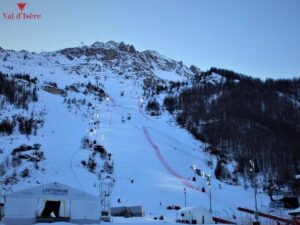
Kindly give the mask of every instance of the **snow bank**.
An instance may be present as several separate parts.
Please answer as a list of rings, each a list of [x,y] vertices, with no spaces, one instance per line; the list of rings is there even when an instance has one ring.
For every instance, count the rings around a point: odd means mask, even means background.
[[[181,82],[186,80],[187,78],[183,76],[177,74],[176,72],[172,71],[155,70],[154,72],[156,76],[164,80],[168,81],[172,81],[176,82],[179,81]]]

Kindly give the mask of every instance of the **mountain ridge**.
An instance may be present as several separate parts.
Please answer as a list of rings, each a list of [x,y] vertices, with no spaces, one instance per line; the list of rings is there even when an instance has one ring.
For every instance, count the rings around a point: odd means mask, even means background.
[[[252,190],[220,182],[214,174],[218,159],[204,150],[207,143],[196,139],[188,132],[177,124],[175,118],[166,112],[162,102],[168,94],[176,94],[193,87],[193,83],[203,83],[214,86],[222,85],[227,82],[222,75],[216,73],[213,77],[203,76],[197,81],[197,75],[203,75],[200,69],[194,66],[189,68],[181,62],[168,59],[153,51],[138,52],[129,45],[111,42],[107,43],[95,43],[89,47],[69,48],[51,52],[33,54],[25,51],[0,51],[0,71],[11,80],[25,80],[25,84],[31,82],[15,74],[29,74],[30,80],[36,78],[36,83],[31,86],[37,88],[39,99],[37,103],[30,103],[28,110],[22,109],[18,111],[13,104],[9,105],[3,96],[2,115],[11,118],[15,114],[25,114],[29,112],[43,112],[43,126],[37,130],[36,134],[24,135],[15,127],[9,141],[5,135],[1,136],[4,149],[2,149],[3,165],[5,171],[0,180],[13,177],[18,181],[2,188],[2,193],[17,190],[40,183],[47,183],[49,179],[64,182],[94,194],[98,192],[98,184],[101,179],[115,180],[115,185],[112,200],[113,205],[133,204],[143,204],[149,214],[158,215],[162,212],[170,218],[174,217],[174,212],[167,211],[164,207],[173,204],[182,206],[182,187],[188,188],[190,205],[195,205],[201,202],[209,209],[209,198],[207,180],[199,171],[212,175],[212,190],[216,192],[213,198],[215,210],[221,212],[223,207],[232,208],[252,205]],[[14,168],[12,151],[24,144],[31,150],[20,151],[19,156],[23,160]],[[43,151],[45,159],[38,162],[29,160],[36,156],[36,152]],[[268,202],[267,194],[261,193],[261,206],[266,206]],[[235,192],[239,199],[233,201],[227,193]],[[155,99],[159,105],[155,103],[148,108],[148,103]],[[41,144],[40,149],[36,151],[33,144]],[[252,182],[239,180],[249,186]],[[206,191],[202,193],[202,186]],[[11,108],[10,113],[6,109]]]

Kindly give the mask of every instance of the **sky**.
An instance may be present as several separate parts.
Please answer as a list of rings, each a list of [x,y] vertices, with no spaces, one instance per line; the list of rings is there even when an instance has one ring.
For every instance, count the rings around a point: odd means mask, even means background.
[[[183,62],[189,66],[193,64],[204,70],[214,67],[223,68],[260,78],[287,78],[300,77],[300,0],[23,0],[27,4],[24,12],[41,14],[42,18],[38,20],[10,20],[4,19],[3,13],[19,12],[16,4],[20,0],[0,0],[0,46],[5,49],[36,51],[51,51],[69,47],[79,46],[82,42],[88,45],[98,41],[105,42],[111,40],[133,44],[137,50],[155,50],[168,57]]]

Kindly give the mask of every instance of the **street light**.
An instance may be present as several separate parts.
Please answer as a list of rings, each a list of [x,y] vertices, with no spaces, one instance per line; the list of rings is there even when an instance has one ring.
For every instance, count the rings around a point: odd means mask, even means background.
[[[254,187],[255,201],[255,213],[254,211],[255,219],[255,224],[258,225],[259,225],[258,211],[257,206],[257,190],[256,179],[255,168],[255,164],[253,160],[248,161],[250,162],[250,172],[254,173],[253,174],[253,183]]]
[[[203,171],[203,178],[204,176],[207,180],[207,184],[209,188],[209,198],[210,206],[209,211],[212,215],[212,202],[211,187],[211,176],[209,174],[205,174]]]
[[[186,188],[184,188],[184,204],[186,208]]]
[[[209,192],[210,204],[210,208],[209,211],[211,215],[212,213],[212,205],[211,190],[211,179],[210,175],[207,175],[207,178],[208,182],[207,183],[209,187]]]

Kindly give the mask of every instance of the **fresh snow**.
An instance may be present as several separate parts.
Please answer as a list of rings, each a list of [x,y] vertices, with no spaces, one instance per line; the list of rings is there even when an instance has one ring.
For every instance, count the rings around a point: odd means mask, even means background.
[[[206,78],[206,82],[210,84],[221,84],[225,83],[226,79],[226,78],[216,73],[213,73],[207,77]]]
[[[179,75],[175,73],[172,71],[155,70],[154,73],[156,76],[166,81],[171,81],[175,82],[180,81],[180,82],[188,80],[186,79],[188,78]]]
[[[176,211],[165,210],[168,205],[175,205],[184,206],[184,188],[187,188],[187,206],[195,206],[200,205],[209,210],[209,189],[204,178],[196,176],[190,167],[195,166],[212,176],[212,202],[213,214],[218,217],[231,220],[233,214],[238,215],[237,207],[254,208],[254,192],[251,187],[246,189],[242,186],[231,186],[217,180],[214,176],[214,170],[207,165],[207,161],[212,159],[215,166],[216,160],[207,153],[203,152],[204,144],[194,139],[192,135],[174,123],[172,117],[164,111],[160,117],[151,117],[144,111],[146,99],[142,102],[142,78],[128,79],[115,73],[100,62],[95,62],[102,67],[102,71],[91,70],[90,64],[84,64],[85,59],[82,57],[71,62],[57,52],[53,57],[50,53],[30,54],[31,59],[23,60],[21,52],[10,52],[10,56],[6,62],[0,60],[0,71],[7,73],[27,73],[38,78],[40,86],[45,81],[55,81],[60,89],[77,82],[96,84],[95,77],[99,77],[99,81],[110,98],[101,102],[95,100],[95,96],[79,94],[68,92],[68,97],[84,98],[93,104],[94,109],[88,111],[85,107],[69,110],[63,102],[63,97],[51,94],[40,89],[39,94],[39,102],[34,105],[35,109],[46,109],[45,123],[36,136],[25,137],[16,133],[10,137],[18,139],[12,139],[12,145],[6,137],[0,137],[1,145],[4,149],[3,157],[9,155],[12,149],[24,143],[28,144],[41,143],[46,159],[39,164],[43,170],[33,171],[30,178],[21,180],[16,184],[2,189],[2,194],[27,188],[55,181],[70,185],[92,194],[99,195],[99,180],[96,174],[91,173],[81,165],[81,160],[86,160],[92,152],[80,148],[81,140],[85,135],[89,135],[90,122],[93,116],[99,115],[101,123],[93,137],[111,153],[115,168],[114,172],[115,184],[112,195],[112,206],[124,206],[143,205],[148,219],[162,215],[169,221],[176,221]],[[155,74],[162,79],[170,81],[182,81],[186,79],[172,71],[155,70]],[[258,191],[258,205],[260,210],[264,210],[269,201],[267,195]],[[223,82],[221,75],[213,74],[210,82]],[[135,220],[122,220],[116,220],[116,224],[123,223],[136,223]],[[77,66],[85,73],[79,75],[71,71]],[[131,119],[122,124],[122,117],[126,117],[131,114]],[[148,220],[144,224],[152,223],[161,224],[166,223]],[[197,178],[196,182],[191,181],[193,176]],[[201,192],[202,186],[206,189],[205,193]],[[120,91],[124,91],[124,96],[120,96]],[[69,223],[57,223],[63,225]]]

